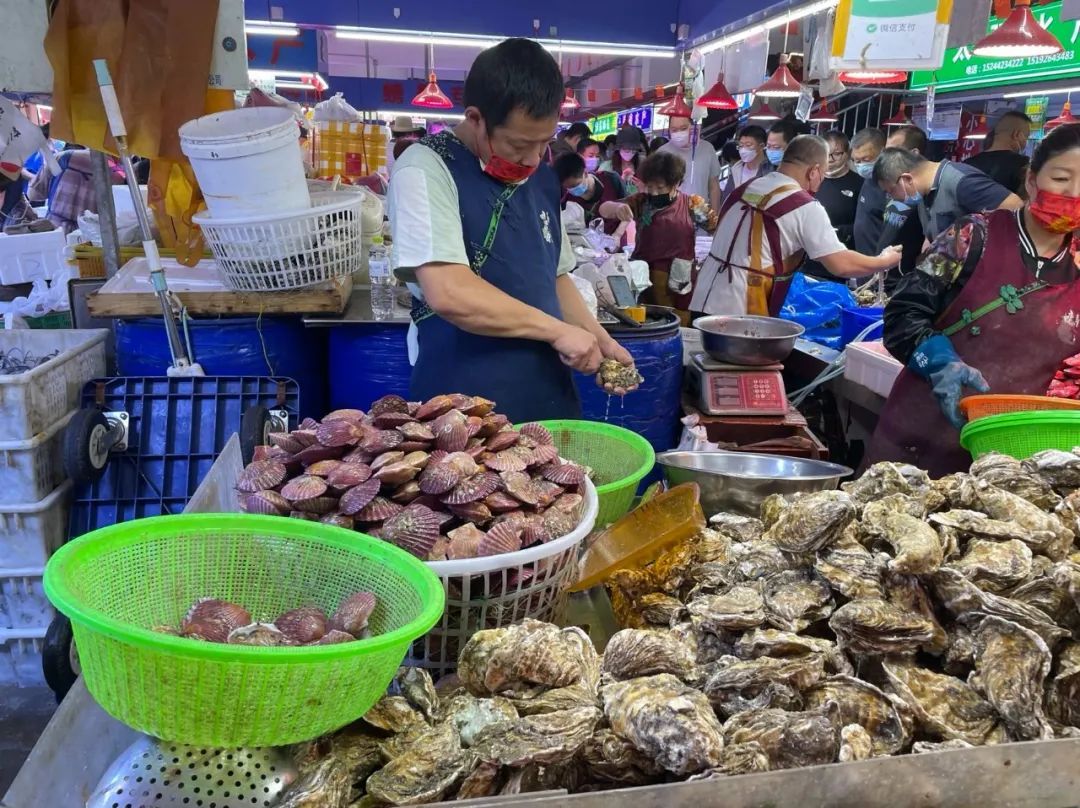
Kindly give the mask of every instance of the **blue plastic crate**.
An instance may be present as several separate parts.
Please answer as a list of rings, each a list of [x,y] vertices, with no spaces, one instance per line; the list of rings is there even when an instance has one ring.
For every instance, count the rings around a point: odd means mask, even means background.
[[[876,322],[878,326],[863,337],[863,341],[872,341],[882,339],[884,307],[861,307],[859,308],[845,308],[841,309],[840,325],[841,347],[845,346],[852,341],[866,328]]]
[[[103,476],[97,482],[76,485],[69,523],[69,536],[73,538],[95,529],[136,518],[180,513],[231,435],[239,430],[244,411],[256,404],[288,411],[290,429],[297,427],[301,392],[295,380],[263,377],[221,377],[173,378],[157,376],[110,378],[92,381],[83,388],[83,407],[97,406],[108,411],[126,411],[129,416],[128,449],[111,455]]]

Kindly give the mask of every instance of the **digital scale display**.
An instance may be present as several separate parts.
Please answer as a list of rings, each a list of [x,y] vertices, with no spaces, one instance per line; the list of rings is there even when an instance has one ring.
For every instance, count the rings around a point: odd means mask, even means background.
[[[712,361],[699,353],[691,367],[691,387],[698,397],[700,409],[710,415],[785,415],[789,409],[780,365],[755,368],[726,365]]]

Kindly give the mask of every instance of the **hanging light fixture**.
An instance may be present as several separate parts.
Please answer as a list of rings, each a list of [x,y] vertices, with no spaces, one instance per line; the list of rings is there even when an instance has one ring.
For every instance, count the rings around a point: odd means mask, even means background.
[[[903,126],[911,124],[911,120],[907,115],[905,103],[901,103],[897,112],[891,117],[882,122],[882,125],[887,126]]]
[[[1080,119],[1073,116],[1071,112],[1071,98],[1064,103],[1062,113],[1057,117],[1046,122],[1043,129],[1048,132],[1060,126],[1080,123]]]
[[[1030,11],[1030,0],[1015,0],[1015,4],[1007,19],[997,28],[974,45],[972,53],[978,56],[999,58],[1049,55],[1063,52],[1064,48],[1057,38],[1039,24]]]
[[[705,93],[696,100],[697,104],[708,109],[729,110],[738,109],[738,103],[730,93],[724,83],[724,68],[726,60],[726,49],[721,54],[721,69],[718,75],[717,82]]]
[[[685,101],[683,88],[681,82],[676,87],[674,98],[658,110],[659,114],[671,117],[681,117],[690,118],[692,114],[692,109]]]
[[[760,102],[760,103],[756,111],[752,111],[748,118],[754,120],[779,120],[780,116],[774,111],[770,107],[767,102]]]
[[[974,129],[963,136],[965,140],[983,140],[989,135],[990,131],[986,124],[985,115],[980,115],[977,119],[977,123]]]
[[[880,69],[876,70],[872,69],[858,68],[839,72],[838,77],[841,82],[867,84],[889,84],[905,81],[908,77],[908,72],[901,70]]]
[[[755,92],[757,96],[768,98],[794,98],[800,95],[802,86],[795,78],[788,67],[790,57],[787,50],[790,22],[785,25],[783,49],[779,58],[779,65],[772,75],[766,82],[759,86]]]
[[[835,106],[822,102],[816,111],[809,115],[808,122],[821,123],[836,123],[839,119],[835,112]]]
[[[413,98],[411,105],[429,109],[453,109],[453,103],[441,90],[437,83],[434,67],[434,61],[433,46],[429,44],[430,62],[433,68],[429,74],[429,81],[425,88]]]
[[[580,104],[577,100],[573,89],[568,86],[565,91],[565,97],[561,104],[561,110],[564,112],[572,112],[577,110],[580,108]]]

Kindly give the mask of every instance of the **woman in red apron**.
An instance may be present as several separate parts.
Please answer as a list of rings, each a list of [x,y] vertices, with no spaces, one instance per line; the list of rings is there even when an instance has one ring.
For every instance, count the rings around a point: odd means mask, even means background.
[[[636,221],[636,244],[631,259],[645,261],[649,264],[651,287],[642,294],[642,302],[674,309],[685,326],[690,322],[689,304],[692,295],[693,267],[695,256],[695,227],[698,222],[708,229],[715,229],[716,217],[701,201],[695,206],[688,195],[679,190],[686,170],[685,162],[678,155],[660,151],[648,157],[641,166],[639,176],[647,192],[635,194],[618,203],[606,203],[599,208],[605,220]]]
[[[958,404],[961,397],[978,392],[1045,395],[1063,360],[1080,352],[1080,287],[1077,258],[1080,223],[1080,125],[1065,125],[1051,131],[1036,150],[1026,183],[1029,201],[1021,211],[1000,211],[962,218],[938,237],[915,271],[904,276],[885,311],[884,342],[889,351],[907,365],[893,387],[875,432],[867,462],[892,460],[908,462],[927,470],[933,477],[967,469],[972,458],[958,443],[963,420]]]

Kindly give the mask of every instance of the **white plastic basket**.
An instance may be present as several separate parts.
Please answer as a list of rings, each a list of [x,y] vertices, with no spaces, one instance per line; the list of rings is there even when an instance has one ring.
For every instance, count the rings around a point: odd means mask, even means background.
[[[0,506],[21,503],[35,503],[45,497],[66,479],[63,463],[63,430],[77,411],[73,410],[44,431],[27,440],[15,441],[0,441]],[[0,557],[0,565],[6,563]]]
[[[846,379],[861,385],[883,397],[888,397],[895,381],[903,369],[903,365],[888,353],[881,341],[850,343],[845,349],[846,354],[844,375]]]
[[[192,220],[201,227],[227,285],[239,291],[278,291],[304,287],[354,273],[361,265],[362,206],[365,198],[363,194],[344,192],[312,193],[312,207],[307,210],[282,213],[274,216],[216,219],[205,211],[195,215]]]
[[[72,482],[68,480],[39,501],[28,504],[0,505],[0,567],[9,568],[43,567],[52,553],[66,541]]]
[[[42,666],[42,654],[46,629],[24,630],[0,630],[0,685],[27,687],[45,686],[45,681]]]
[[[44,592],[42,581],[44,571],[43,567],[20,569],[0,569],[0,630],[34,631],[47,629],[56,612]]]
[[[57,229],[50,231],[12,235],[0,233],[0,284],[13,285],[28,283],[38,279],[50,280],[61,273],[65,266],[64,250],[66,245],[64,230]]]

